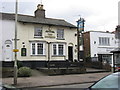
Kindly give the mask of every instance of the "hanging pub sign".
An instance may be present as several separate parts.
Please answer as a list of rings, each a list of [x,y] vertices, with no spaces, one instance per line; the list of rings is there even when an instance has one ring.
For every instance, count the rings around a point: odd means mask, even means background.
[[[85,20],[82,18],[80,18],[77,22],[77,27],[78,27],[80,32],[83,31],[84,31],[84,24]]]

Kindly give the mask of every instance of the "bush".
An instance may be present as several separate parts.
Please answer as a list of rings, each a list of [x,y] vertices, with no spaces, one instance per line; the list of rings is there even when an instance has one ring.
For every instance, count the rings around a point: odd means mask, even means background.
[[[33,74],[31,74],[31,69],[28,67],[22,67],[18,69],[18,76],[25,77],[29,77]]]

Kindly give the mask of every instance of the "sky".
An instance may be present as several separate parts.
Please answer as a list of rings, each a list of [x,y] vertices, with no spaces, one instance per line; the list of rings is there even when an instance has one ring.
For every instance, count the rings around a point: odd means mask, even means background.
[[[19,2],[18,13],[21,14],[30,15],[34,16],[34,12],[37,8],[37,5],[41,3],[41,1],[44,6],[45,11],[46,9],[46,17],[49,18],[63,19],[71,23],[72,24],[77,25],[76,21],[81,17],[85,19],[85,31],[92,31],[90,30],[97,31],[114,31],[116,27],[118,24],[118,4],[119,0],[18,0]],[[15,12],[15,0],[1,0],[0,3],[0,12],[13,13]]]

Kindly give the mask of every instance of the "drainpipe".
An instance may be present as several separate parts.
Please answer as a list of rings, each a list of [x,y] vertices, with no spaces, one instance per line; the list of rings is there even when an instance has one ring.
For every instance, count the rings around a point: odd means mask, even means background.
[[[47,65],[49,65],[50,59],[50,43],[52,42],[47,42],[48,46],[48,61]],[[49,67],[48,68],[49,70]]]

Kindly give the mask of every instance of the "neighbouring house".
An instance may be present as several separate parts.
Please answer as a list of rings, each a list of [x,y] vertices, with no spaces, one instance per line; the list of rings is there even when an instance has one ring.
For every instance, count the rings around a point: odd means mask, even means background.
[[[91,61],[99,61],[103,63],[108,63],[112,65],[113,61],[113,53],[110,52],[115,49],[116,47],[117,49],[117,42],[115,38],[115,33],[108,32],[98,31],[87,31],[89,32],[85,32],[83,35],[84,39],[84,49],[85,57],[87,58],[91,58]]]
[[[0,52],[1,52],[0,57],[0,61],[2,61],[2,21],[0,20],[0,33],[1,31],[0,36],[0,49],[1,47]],[[0,19],[2,17],[2,15],[0,15]],[[1,65],[0,64],[0,66],[1,66]]]
[[[119,25],[116,27],[115,36],[117,43],[118,47],[116,48],[112,51],[110,51],[114,54],[113,55],[114,64],[120,66],[120,25]]]
[[[1,57],[0,55],[0,61],[7,61],[5,62],[13,61],[13,52],[12,51],[14,47],[14,43],[13,39],[14,39],[15,25],[14,17],[12,15],[3,13],[0,13],[0,17],[1,15],[0,20],[1,24],[0,22],[1,26],[0,31],[1,31],[0,40],[1,38],[0,43],[1,44],[0,47],[1,55],[0,53]]]
[[[17,47],[19,50],[18,54],[17,52],[17,60],[28,66],[34,66],[32,67],[39,66],[45,66],[47,62],[51,61],[58,62],[67,62],[65,61],[73,62],[77,60],[77,38],[75,34],[77,33],[77,27],[64,20],[58,19],[46,18],[45,13],[45,11],[42,4],[38,4],[37,9],[34,16],[22,15],[19,14],[18,16],[18,20],[17,27],[18,25],[17,39],[18,39],[17,43]],[[14,47],[14,41],[15,23],[15,16],[14,14],[6,13],[0,13],[2,14],[2,18],[0,19],[2,22],[2,45],[0,48],[1,51],[2,49],[2,56],[4,57],[1,57],[3,62],[13,62],[14,60],[14,54],[12,51]]]

